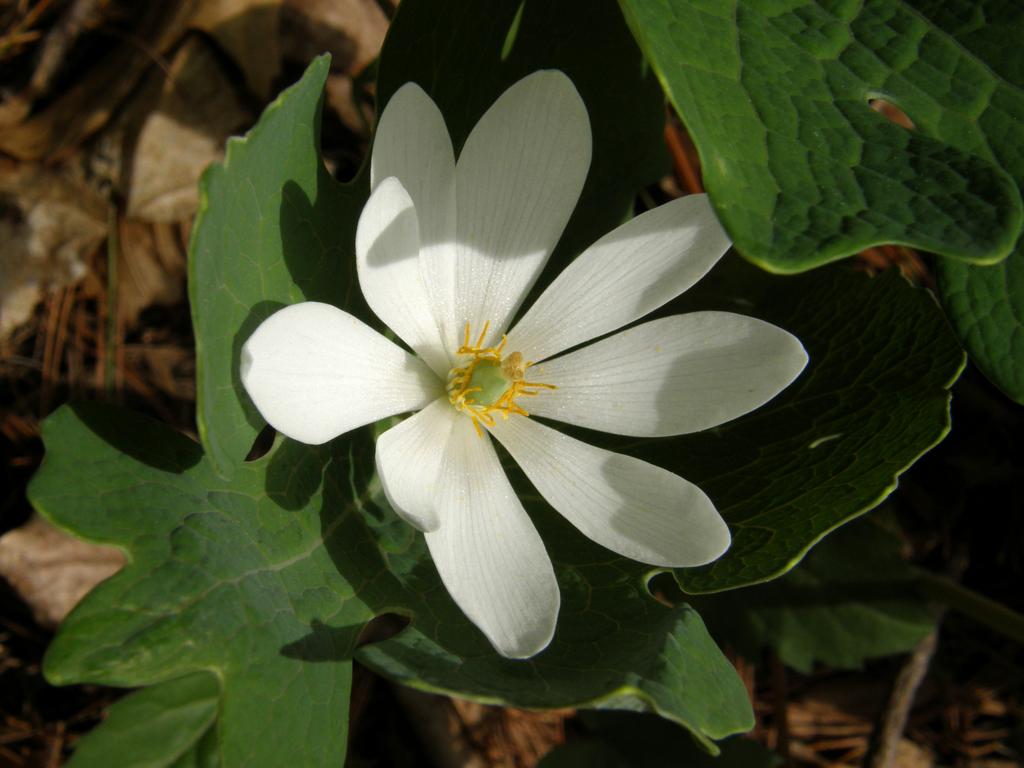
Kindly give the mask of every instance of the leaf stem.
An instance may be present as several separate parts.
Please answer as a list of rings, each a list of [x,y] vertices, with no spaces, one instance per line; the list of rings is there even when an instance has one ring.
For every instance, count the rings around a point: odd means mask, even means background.
[[[947,577],[920,569],[918,573],[919,583],[929,597],[1020,643],[1024,643],[1024,616],[1016,611],[999,602],[978,593]]]

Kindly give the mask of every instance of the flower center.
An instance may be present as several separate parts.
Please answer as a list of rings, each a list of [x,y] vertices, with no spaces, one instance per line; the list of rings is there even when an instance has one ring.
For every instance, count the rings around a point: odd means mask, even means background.
[[[482,347],[489,327],[487,322],[475,344],[471,344],[470,324],[466,323],[463,342],[457,352],[465,360],[462,364],[452,368],[448,375],[447,391],[452,405],[472,418],[477,434],[483,436],[481,425],[493,426],[496,412],[506,421],[513,412],[527,417],[529,413],[516,403],[516,398],[522,396],[535,396],[542,389],[556,389],[554,385],[525,381],[525,372],[533,363],[524,361],[521,352],[515,352],[502,356],[507,339],[504,335],[496,347]]]

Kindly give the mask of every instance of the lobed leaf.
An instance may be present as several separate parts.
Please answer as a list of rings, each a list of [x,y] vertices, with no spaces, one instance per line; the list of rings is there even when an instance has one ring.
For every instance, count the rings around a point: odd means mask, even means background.
[[[974,362],[987,377],[1018,403],[1024,404],[1024,243],[1019,241],[1013,253],[1001,264],[984,268],[942,259],[936,265],[942,302],[961,340]],[[1018,42],[1024,35],[1024,14],[1018,5],[1004,0],[957,0],[951,3],[932,0],[913,0],[915,8],[988,66],[1018,95],[1024,81],[1024,56]],[[1018,137],[1012,146],[1000,147],[1000,159],[1006,169],[1013,174],[1019,186],[1024,178],[1024,152]]]
[[[839,265],[788,278],[769,275],[738,259],[728,259],[670,309],[714,309],[735,311],[765,319],[797,335],[811,358],[802,376],[778,397],[753,413],[711,431],[636,447],[637,453],[694,481],[712,498],[732,529],[733,543],[727,554],[707,567],[676,570],[681,587],[689,593],[715,592],[765,581],[787,572],[828,532],[875,507],[895,489],[899,475],[945,436],[949,429],[950,388],[962,370],[965,358],[932,295],[912,286],[893,269],[874,279]]]
[[[931,18],[940,6],[951,6],[943,17],[968,17],[968,4],[880,0],[869,3],[842,3],[807,0],[780,2],[696,0],[620,0],[626,18],[698,147],[706,186],[722,221],[742,254],[769,270],[790,273],[805,270],[881,243],[899,243],[977,264],[997,262],[1011,253],[1022,226],[1022,207],[1018,187],[1024,167],[1024,95],[986,60],[1003,54],[991,46],[982,56],[964,47]],[[915,125],[912,131],[894,124],[870,107],[879,98],[901,109]],[[989,1],[986,10],[1008,4]]]

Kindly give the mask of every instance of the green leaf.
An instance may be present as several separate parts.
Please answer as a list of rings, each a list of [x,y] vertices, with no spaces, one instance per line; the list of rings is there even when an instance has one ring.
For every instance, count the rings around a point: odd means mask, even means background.
[[[203,751],[202,742],[214,723],[220,691],[216,679],[208,673],[198,673],[162,683],[129,695],[112,705],[105,720],[78,742],[67,768],[107,768],[111,763],[112,756],[116,755],[119,768],[155,768],[204,764],[196,758]]]
[[[209,728],[193,748],[186,752],[173,764],[172,768],[221,768],[222,764],[218,749],[217,732],[215,728]]]
[[[1019,245],[1004,263],[991,267],[976,267],[943,259],[936,265],[943,304],[970,357],[988,378],[1018,403],[1024,404],[1024,242]],[[960,0],[956,2],[937,2],[933,0],[914,0],[915,7],[973,54],[983,60],[1001,77],[1018,88],[1024,83],[1024,57],[1018,41],[1024,37],[1024,15],[1019,8],[998,0]],[[1019,182],[1024,176],[1024,154],[1019,139],[1001,160]]]
[[[218,712],[219,751],[225,765],[340,765],[343,759],[351,669],[350,655],[360,629],[373,614],[326,550],[340,540],[355,548],[373,549],[350,506],[326,500],[339,495],[345,477],[322,480],[328,453],[285,443],[272,457],[241,466],[230,480],[221,479],[196,443],[157,422],[110,406],[84,405],[60,409],[43,425],[47,455],[29,490],[32,503],[49,519],[80,537],[124,548],[130,561],[119,574],[100,585],[66,620],[46,655],[44,672],[54,684],[88,681],[121,686],[149,685],[198,671],[216,671],[221,683]],[[287,652],[290,643],[301,642],[313,620],[336,628],[328,646],[308,646],[320,653],[319,663],[309,663]],[[374,558],[354,583],[367,579],[383,566]]]
[[[280,95],[267,109],[255,128],[243,139],[230,139],[224,163],[210,166],[200,185],[200,205],[190,246],[189,293],[196,341],[198,427],[203,444],[221,474],[230,475],[243,461],[264,423],[244,392],[239,377],[240,347],[260,322],[281,306],[308,299],[345,305],[355,288],[353,245],[355,222],[366,192],[358,183],[346,188],[334,181],[324,167],[319,152],[321,96],[331,60],[326,55],[314,61],[300,81]]]
[[[443,593],[437,596],[438,581],[421,536],[417,536],[407,551],[389,555],[389,563],[408,595],[425,595],[429,599],[418,609],[412,626],[393,639],[361,648],[356,657],[372,669],[398,682],[427,691],[448,693],[489,703],[537,708],[565,706],[566,691],[571,690],[576,706],[610,706],[649,709],[686,727],[710,752],[715,750],[707,738],[718,739],[751,729],[753,721],[745,689],[735,671],[712,640],[696,612],[684,605],[669,609],[652,600],[644,585],[652,567],[617,557],[584,538],[537,497],[513,474],[520,496],[537,525],[556,568],[563,603],[554,640],[547,650],[526,664],[496,657],[480,634],[468,629],[457,607]],[[387,504],[378,496],[375,503]]]
[[[983,57],[965,48],[913,6],[943,4],[886,0],[867,3],[839,3],[814,0],[768,3],[752,0],[723,3],[713,0],[620,0],[626,18],[698,147],[706,185],[722,221],[742,254],[771,271],[795,273],[882,243],[899,243],[976,263],[992,263],[1010,254],[1023,223],[1018,183],[1024,169],[1024,95],[985,59],[1001,55],[990,48]],[[868,106],[879,97],[901,108],[916,125],[912,132],[893,124]],[[972,5],[950,3],[949,15],[978,21]],[[988,2],[984,9],[1005,8],[1005,3]]]
[[[945,261],[937,265],[938,282],[943,305],[972,360],[991,381],[1016,402],[1024,404],[1024,251],[1019,250],[999,265],[977,267]]]
[[[811,358],[803,375],[777,398],[750,415],[703,433],[624,447],[697,483],[713,500],[731,527],[734,542],[725,556],[707,567],[677,571],[679,582],[690,593],[713,592],[761,582],[785,573],[825,534],[879,504],[896,486],[898,475],[949,432],[949,388],[962,370],[965,358],[931,294],[912,287],[894,269],[874,279],[837,265],[797,276],[779,277],[765,273],[738,259],[727,257],[713,272],[667,310],[717,309],[739,312],[767,320],[797,335]]]
[[[125,686],[147,685],[200,670],[215,671],[222,682],[217,733],[224,765],[341,764],[353,653],[359,633],[372,616],[396,611],[413,617],[413,625],[396,639],[364,648],[360,657],[398,680],[520,706],[571,706],[639,702],[688,727],[704,742],[750,728],[753,720],[743,685],[691,609],[662,607],[643,590],[646,567],[610,556],[582,538],[567,536],[567,524],[548,513],[537,520],[557,562],[564,604],[556,642],[544,654],[525,663],[501,659],[455,606],[438,579],[422,538],[379,503],[380,487],[373,481],[364,497],[356,489],[373,465],[372,442],[364,432],[320,449],[282,440],[268,456],[241,466],[230,479],[220,478],[197,444],[152,420],[113,407],[93,404],[59,409],[44,425],[47,459],[29,489],[32,503],[53,522],[79,536],[125,548],[130,562],[118,575],[100,585],[67,619],[45,658],[45,673],[54,684],[88,681]]]
[[[908,652],[935,627],[935,615],[919,590],[917,572],[899,556],[899,540],[872,520],[863,520],[837,531],[816,547],[799,566],[782,578],[767,584],[692,599],[692,603],[704,616],[716,640],[750,658],[758,658],[764,648],[772,648],[784,663],[807,674],[817,661],[835,668],[858,668],[869,658]]]
[[[580,713],[579,720],[587,732],[584,738],[557,747],[538,762],[538,768],[662,768],[667,765],[689,768],[775,768],[784,762],[780,758],[753,741],[736,736],[721,743],[721,755],[712,757],[698,747],[685,731],[670,723],[640,713],[592,711]]]

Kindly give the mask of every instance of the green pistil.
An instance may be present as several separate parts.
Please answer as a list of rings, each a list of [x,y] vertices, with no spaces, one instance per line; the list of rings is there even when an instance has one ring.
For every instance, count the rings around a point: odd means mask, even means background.
[[[468,394],[475,404],[483,407],[494,405],[509,388],[510,382],[501,369],[501,364],[495,361],[485,360],[479,360],[473,372],[468,389],[479,387],[481,391],[473,391]]]

